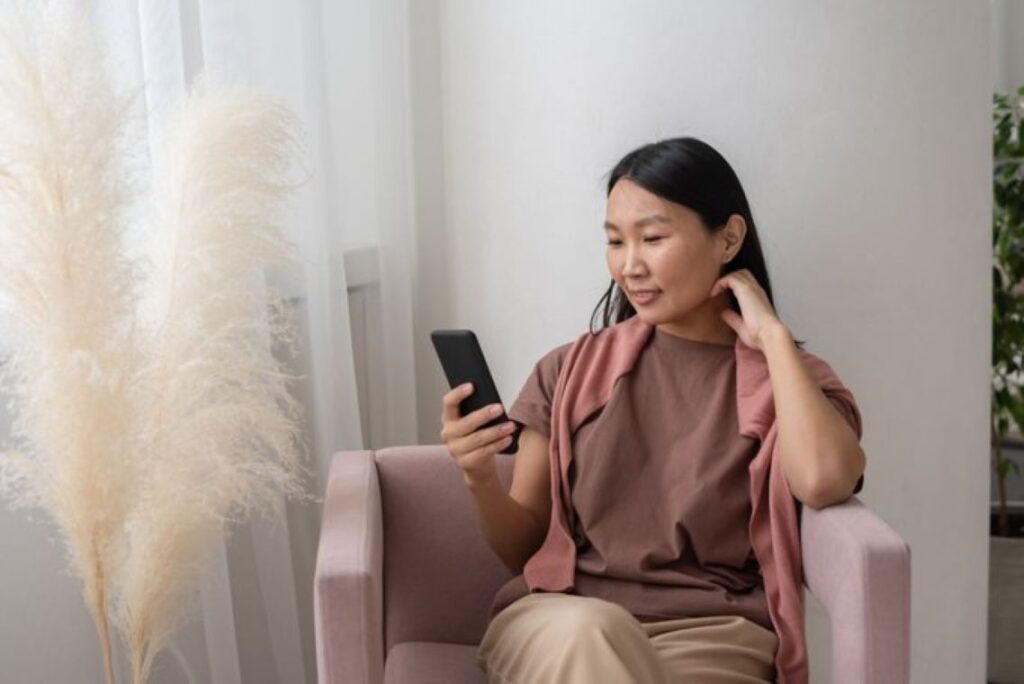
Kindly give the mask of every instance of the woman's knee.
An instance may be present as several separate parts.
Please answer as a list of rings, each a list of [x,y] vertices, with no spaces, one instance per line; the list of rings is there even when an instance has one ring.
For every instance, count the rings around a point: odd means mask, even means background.
[[[493,675],[491,680],[545,682],[574,681],[632,681],[659,684],[665,682],[664,670],[657,653],[642,626],[629,612],[617,604],[598,599],[573,595],[537,595],[522,599],[523,603],[510,607],[506,622],[499,622],[502,614],[497,615],[494,631],[489,629],[477,654],[478,664]]]
[[[559,601],[558,605],[553,605],[545,620],[545,628],[554,635],[569,637],[585,637],[591,634],[611,635],[616,632],[627,631],[636,631],[642,634],[642,628],[633,616],[626,610],[617,604],[597,598],[575,596],[571,595],[568,600]]]

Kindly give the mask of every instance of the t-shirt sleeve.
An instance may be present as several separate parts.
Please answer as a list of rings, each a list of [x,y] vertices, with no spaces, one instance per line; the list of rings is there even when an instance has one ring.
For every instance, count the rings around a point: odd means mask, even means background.
[[[562,364],[572,343],[570,342],[553,349],[542,357],[535,365],[531,373],[527,378],[518,396],[508,410],[508,418],[524,426],[528,426],[550,439],[551,404],[557,380]]]
[[[836,395],[825,391],[825,395],[848,422],[855,433],[859,434],[859,415],[856,408],[851,406],[848,402]],[[853,494],[859,493],[863,487],[864,475],[862,474],[859,478],[853,490]]]

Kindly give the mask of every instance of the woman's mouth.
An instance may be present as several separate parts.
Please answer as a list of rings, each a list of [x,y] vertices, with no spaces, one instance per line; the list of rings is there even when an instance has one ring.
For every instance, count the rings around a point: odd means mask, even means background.
[[[642,305],[649,305],[660,293],[660,291],[636,291],[631,293],[631,297],[634,303]]]

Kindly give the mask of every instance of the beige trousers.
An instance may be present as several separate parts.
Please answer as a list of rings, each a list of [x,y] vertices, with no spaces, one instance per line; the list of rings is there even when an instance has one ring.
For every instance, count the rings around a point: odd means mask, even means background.
[[[776,633],[740,616],[712,616],[642,623],[618,604],[601,599],[568,594],[543,592],[526,595],[501,611],[490,623],[477,652],[477,664],[487,672],[490,684],[685,684],[758,684],[774,682],[774,658],[778,644]]]

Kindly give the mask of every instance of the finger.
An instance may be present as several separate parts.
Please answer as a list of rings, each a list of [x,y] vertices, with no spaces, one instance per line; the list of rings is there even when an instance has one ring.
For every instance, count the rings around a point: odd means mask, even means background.
[[[470,463],[474,464],[487,458],[492,456],[508,446],[511,442],[511,437],[503,437],[496,440],[490,441],[467,453],[463,458]]]
[[[742,317],[734,311],[730,309],[727,309],[722,312],[722,319],[735,331],[739,333],[742,327]]]
[[[464,447],[461,439],[476,433],[480,427],[500,416],[504,411],[502,404],[491,404],[476,410],[464,416],[459,417],[458,408],[454,408],[454,414],[446,407],[446,412],[442,419],[443,426],[440,434],[443,441],[448,442],[454,447],[466,450],[473,448],[473,444]]]
[[[493,445],[497,442],[505,438],[505,436],[513,434],[516,425],[512,423],[513,430],[511,432],[502,428],[512,422],[506,421],[498,425],[480,430],[475,430],[463,434],[452,442],[452,450],[464,454],[485,448],[489,445]]]
[[[756,287],[757,283],[753,276],[748,273],[737,272],[729,275],[734,275],[735,277],[732,284],[732,289],[738,298],[741,289],[752,288]]]
[[[444,395],[443,400],[442,423],[456,422],[462,417],[460,411],[459,406],[473,391],[472,383],[465,383],[455,388],[454,388]]]
[[[468,434],[473,432],[485,424],[503,414],[503,408],[501,404],[491,404],[476,410],[468,414],[459,421],[459,430],[461,434]]]

